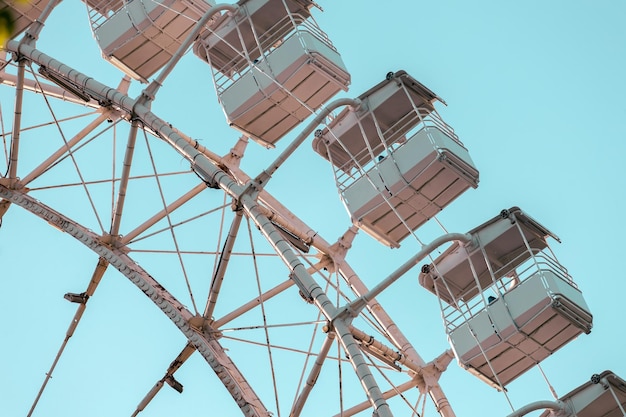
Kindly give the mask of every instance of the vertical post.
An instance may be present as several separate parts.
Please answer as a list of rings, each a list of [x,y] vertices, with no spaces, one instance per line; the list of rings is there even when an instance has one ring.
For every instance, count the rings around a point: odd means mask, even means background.
[[[243,216],[242,210],[240,209],[235,212],[235,216],[229,230],[229,232],[225,242],[223,248],[215,274],[211,283],[210,292],[204,314],[205,319],[211,319],[214,311],[225,273],[229,263],[230,257],[237,235]]]
[[[126,151],[123,164],[123,167],[117,201],[115,205],[115,210],[113,214],[112,222],[110,230],[110,235],[115,236],[119,234],[121,220],[130,173],[136,140],[137,133],[139,125],[139,120],[133,120],[130,129]]]
[[[15,180],[17,176],[17,171],[20,135],[24,85],[25,63],[25,59],[19,59],[16,89],[16,95],[14,113],[14,117],[12,133],[8,176],[10,180]]]

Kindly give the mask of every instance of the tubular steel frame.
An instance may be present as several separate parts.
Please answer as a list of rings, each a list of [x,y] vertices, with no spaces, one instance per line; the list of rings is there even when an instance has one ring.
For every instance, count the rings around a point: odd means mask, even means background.
[[[317,235],[310,235],[310,229],[263,189],[270,177],[334,107],[347,105],[359,106],[355,100],[339,100],[321,111],[319,115],[273,163],[253,181],[234,165],[229,165],[228,173],[217,165],[227,162],[184,135],[151,112],[145,98],[132,99],[118,89],[108,87],[48,56],[24,42],[9,41],[6,49],[18,57],[22,69],[24,60],[28,60],[46,68],[57,76],[80,88],[89,97],[104,106],[98,110],[102,113],[89,129],[93,128],[112,113],[130,115],[132,128],[125,165],[131,163],[133,138],[140,124],[165,141],[191,163],[192,169],[198,173],[207,185],[221,189],[238,204],[271,244],[290,271],[290,280],[280,289],[296,284],[306,296],[311,298],[329,323],[328,331],[334,334],[349,356],[350,361],[366,392],[370,405],[380,417],[392,415],[385,399],[399,393],[382,393],[370,371],[361,348],[350,325],[355,313],[366,307],[385,329],[404,357],[412,363],[413,381],[401,390],[417,386],[421,392],[429,392],[441,417],[451,417],[455,415],[437,381],[439,375],[423,360],[375,299],[384,288],[378,287],[371,293],[345,261],[341,252]],[[11,204],[20,206],[72,236],[99,255],[100,259],[114,267],[130,280],[164,312],[208,363],[228,390],[245,416],[265,416],[270,414],[255,392],[228,356],[215,336],[203,329],[196,316],[179,302],[148,273],[128,256],[124,246],[131,238],[117,236],[124,197],[124,185],[128,179],[127,169],[118,196],[118,211],[115,215],[110,235],[100,236],[33,198],[22,188],[15,174],[16,160],[11,166],[9,178],[0,182],[0,197]],[[316,281],[277,228],[275,224],[294,234],[327,256],[360,298],[343,308],[337,307]],[[429,251],[422,251],[417,259],[412,259],[393,275],[393,282],[416,264]],[[197,187],[171,205],[179,206],[200,191],[202,187]],[[310,390],[309,386],[300,393],[300,399],[294,407],[296,414]],[[137,229],[143,229],[165,215],[162,211]],[[433,248],[450,239],[467,239],[464,235],[455,234],[440,241]],[[87,130],[73,138],[77,143]],[[23,84],[18,75],[18,95]],[[309,380],[313,381],[317,370],[313,370]],[[233,223],[234,235],[239,224]],[[214,276],[218,282],[221,271]],[[222,260],[227,263],[225,254]]]

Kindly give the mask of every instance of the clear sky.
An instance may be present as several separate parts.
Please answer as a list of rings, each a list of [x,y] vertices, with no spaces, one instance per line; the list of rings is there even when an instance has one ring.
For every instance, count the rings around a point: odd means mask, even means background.
[[[367,0],[318,1],[324,12],[313,11],[318,23],[337,47],[353,79],[349,91],[340,97],[355,97],[383,79],[388,71],[404,70],[446,100],[438,109],[466,146],[480,172],[480,186],[467,192],[441,213],[439,219],[449,232],[465,232],[496,215],[503,208],[519,206],[561,238],[562,243],[550,242],[560,262],[568,269],[584,295],[594,317],[594,328],[541,363],[544,372],[559,396],[586,382],[592,374],[609,369],[626,378],[626,362],[623,355],[623,306],[626,282],[622,268],[626,177],[626,57],[626,4],[621,1],[528,1],[524,2]],[[4,369],[0,378],[0,416],[26,415],[77,307],[63,299],[63,293],[84,292],[98,257],[26,211],[11,206],[0,227],[0,281],[3,286],[4,311],[0,323]],[[116,271],[108,270],[34,415],[97,416],[128,415],[184,346],[184,338],[149,300]],[[208,66],[190,52],[175,69],[152,107],[155,113],[218,154],[226,154],[240,135],[228,127],[215,96]],[[267,189],[331,244],[350,226],[349,218],[339,200],[329,164],[312,151],[309,139],[274,176]],[[54,11],[36,46],[42,51],[110,86],[118,85],[122,74],[102,58],[90,31],[83,2],[67,0]],[[426,362],[436,357],[448,347],[435,297],[417,284],[417,267],[381,296],[380,301]],[[225,394],[208,366],[196,353],[176,376],[186,386],[182,395],[166,387],[142,415],[237,415],[232,400]],[[505,397],[452,363],[440,382],[458,416],[506,415],[512,411]],[[409,238],[400,249],[388,249],[360,232],[347,259],[366,284],[372,286],[420,249],[419,243]],[[552,397],[539,371],[535,368],[509,385],[509,397],[515,407]],[[77,203],[82,191],[60,189],[35,195],[47,204],[85,220],[87,226],[97,231],[98,224]],[[241,167],[252,176],[267,166],[296,132],[298,128],[274,150],[266,150],[251,142]],[[57,135],[52,128],[23,146],[22,174],[57,147],[46,140]],[[178,266],[174,256],[137,253],[138,262],[161,282]],[[179,238],[183,245],[221,247],[211,232],[182,228]],[[11,130],[14,89],[1,86],[0,101],[4,130]],[[324,394],[337,391],[327,378],[320,385],[316,408],[305,409],[304,415],[325,415]],[[45,108],[40,99],[25,104],[24,126],[38,123],[38,112]],[[166,170],[188,170],[188,165],[181,157],[169,151]],[[110,160],[96,158],[85,172],[95,180],[99,168],[111,170]],[[161,203],[135,190],[133,210]],[[278,306],[286,316],[301,300],[294,291]],[[256,288],[244,288],[231,295],[234,303],[255,296]],[[430,225],[417,233],[427,242],[443,231]],[[96,202],[111,200],[111,188],[93,188]],[[191,308],[183,282],[172,283],[181,301]],[[200,311],[208,284],[206,277],[197,280]],[[60,167],[46,179],[51,184],[67,182]],[[146,160],[134,173],[140,175],[151,170],[144,147],[138,157]],[[286,279],[285,269],[277,265],[271,284]],[[174,188],[170,197],[188,190],[187,182],[177,190],[172,179],[162,179]],[[260,269],[272,270],[271,257],[259,256]],[[81,106],[58,109],[64,115],[83,113]],[[118,148],[123,151],[126,135],[120,127]],[[295,330],[277,336],[296,339],[302,336]],[[250,380],[270,385],[261,372]],[[132,84],[130,96],[136,95],[143,86]],[[189,267],[191,272],[208,266],[201,264]],[[254,355],[247,369],[254,375]],[[154,153],[167,150],[155,144]]]

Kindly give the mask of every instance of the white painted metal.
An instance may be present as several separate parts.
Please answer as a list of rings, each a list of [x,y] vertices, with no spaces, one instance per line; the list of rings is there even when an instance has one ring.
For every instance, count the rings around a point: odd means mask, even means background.
[[[477,174],[466,149],[451,137],[434,127],[425,127],[407,140],[405,144],[392,151],[369,170],[366,174],[347,186],[343,191],[344,200],[351,214],[352,219],[360,228],[383,241],[387,241],[389,246],[398,246],[403,239],[438,213],[466,190],[477,185]]]
[[[592,325],[592,316],[582,295],[565,269],[551,255],[546,239],[553,234],[518,208],[514,207],[469,232],[474,244],[465,246],[453,244],[432,263],[423,267],[419,279],[421,285],[439,297],[448,336],[460,365],[482,379],[498,388],[505,386],[582,333],[590,333]]]
[[[527,405],[506,416],[508,417],[519,417],[524,416],[534,411],[541,410],[549,410],[551,416],[562,416],[567,414],[564,404],[560,402],[548,401],[538,401]]]
[[[93,295],[99,284],[105,271],[107,270],[108,264],[103,258],[99,258],[96,267],[86,290],[81,295],[81,301],[74,316],[71,321],[60,348],[54,360],[52,365],[46,374],[44,381],[28,413],[28,417],[32,415],[48,383],[51,378],[60,358],[64,351],[70,338],[72,337],[86,309],[88,299]]]
[[[564,403],[567,411],[566,416],[571,417],[622,417],[626,416],[626,381],[619,377],[609,370],[593,375],[590,381],[577,388],[560,398],[560,401]],[[548,410],[539,417],[549,417],[553,415]]]
[[[470,187],[478,187],[478,173],[468,152],[450,128],[436,114],[433,105],[436,95],[404,72],[389,74],[387,79],[360,96],[362,106],[355,111],[348,109],[341,112],[313,141],[313,149],[333,165],[339,190],[354,224],[388,246],[397,247],[401,241],[439,212]]]
[[[195,351],[195,347],[190,343],[187,344],[176,358],[170,365],[167,370],[164,377],[158,381],[142,400],[140,402],[131,417],[136,417],[150,402],[153,399],[163,386],[165,382],[168,382],[173,375],[185,362]]]
[[[29,174],[20,180],[23,185],[28,185],[32,180],[42,174],[45,170],[50,168],[52,164],[56,161],[66,152],[67,148],[75,145],[85,138],[89,134],[114,114],[114,112],[105,110],[95,119],[71,139],[61,148],[55,152],[47,159]]]
[[[580,291],[553,271],[545,269],[538,272],[526,279],[454,329],[450,331],[449,338],[460,364],[471,372],[503,386],[508,384],[581,334],[590,332],[592,319],[589,309]]]
[[[358,97],[363,104],[357,111],[344,110],[337,115],[327,127],[313,141],[313,149],[343,172],[348,172],[360,166],[365,166],[380,155],[386,148],[397,142],[403,141],[408,133],[435,112],[434,101],[442,101],[436,94],[404,71],[387,74],[386,79],[369,89]],[[452,129],[439,118],[431,120],[433,124],[441,126],[442,130],[452,133]]]
[[[15,107],[13,122],[13,128],[11,144],[11,148],[8,173],[8,179],[15,180],[17,176],[17,171],[19,147],[21,131],[21,123],[23,107],[24,80],[25,72],[25,61],[20,61],[18,65],[18,69],[16,89]]]
[[[477,245],[469,246],[456,243],[447,248],[419,277],[420,285],[439,297],[448,304],[453,305],[458,302],[467,302],[476,296],[480,291],[488,288],[496,281],[504,278],[532,256],[548,247],[546,240],[549,236],[560,242],[556,236],[517,207],[513,207],[468,232],[475,237]],[[473,276],[478,276],[478,286]],[[533,252],[527,250],[527,242]],[[445,281],[438,277],[445,276]]]
[[[271,147],[285,135],[341,90],[346,90],[350,82],[350,77],[340,56],[330,41],[310,17],[309,9],[313,4],[307,1],[291,0],[250,0],[239,2],[239,13],[233,14],[212,26],[194,46],[194,52],[212,66],[218,97],[223,107],[229,124],[265,146]]]
[[[290,417],[299,417],[306,401],[318,378],[324,363],[332,346],[335,335],[331,332],[329,332],[326,337],[318,354],[313,367],[306,381],[306,384],[300,393],[299,393],[290,413]]]
[[[0,184],[0,197],[26,209],[73,237],[94,251],[124,275],[153,301],[189,339],[194,346],[216,373],[246,416],[269,416],[269,414],[248,383],[216,339],[192,327],[189,322],[194,315],[188,310],[148,273],[128,256],[122,248],[112,248],[107,244],[102,242],[102,237],[82,227],[64,216],[25,194],[8,189]]]
[[[238,73],[244,71],[255,60],[263,55],[263,51],[270,48],[278,42],[283,40],[293,30],[293,26],[285,23],[285,18],[290,16],[295,20],[301,22],[311,17],[310,10],[314,3],[308,0],[245,0],[241,0],[237,3],[239,10],[235,16],[222,15],[212,26],[210,30],[205,32],[194,48],[194,52],[203,60],[208,62],[219,72],[232,78]]]
[[[150,112],[144,99],[133,100],[117,90],[106,87],[50,58],[37,52],[27,44],[18,47],[14,41],[10,46],[28,58],[35,56],[63,80],[69,80],[83,87],[87,99],[94,98],[115,108],[115,112],[128,112],[133,118],[134,135],[141,123],[166,141],[188,160],[196,171],[209,186],[221,189],[236,200],[238,204],[243,204],[247,216],[252,219],[283,260],[291,274],[289,280],[260,295],[255,301],[242,306],[234,311],[234,316],[247,312],[255,305],[263,304],[265,294],[277,294],[295,283],[307,299],[311,299],[329,321],[328,329],[331,333],[311,374],[310,384],[316,379],[335,332],[369,398],[369,404],[377,416],[391,416],[391,410],[386,400],[403,391],[415,387],[424,392],[430,392],[441,416],[454,416],[453,412],[438,384],[438,372],[425,374],[423,367],[424,362],[376,301],[374,297],[400,276],[400,272],[394,273],[392,277],[368,292],[359,278],[344,261],[341,245],[329,245],[309,229],[263,190],[259,180],[266,181],[290,153],[280,157],[272,167],[250,182],[247,177],[233,166],[229,166],[221,159],[205,150],[202,146],[181,134],[173,127]],[[380,206],[389,205],[394,215],[398,216],[402,202],[395,205],[381,194],[388,191],[393,198],[407,191],[419,197],[424,196],[429,197],[428,204],[436,205],[439,211],[466,189],[477,185],[478,175],[466,150],[449,127],[438,118],[432,106],[436,96],[419,84],[405,84],[410,79],[400,73],[386,81],[397,83],[398,78],[404,77],[397,86],[409,97],[410,108],[406,114],[400,114],[392,104],[396,93],[391,93],[389,97],[381,96],[376,112],[370,107],[377,101],[367,96],[366,110],[372,114],[369,124],[358,117],[356,104],[346,118],[355,120],[355,125],[366,132],[364,143],[367,154],[352,155],[346,146],[339,143],[339,147],[332,150],[339,161],[343,150],[348,156],[350,165],[335,166],[346,175],[355,169],[362,173],[364,167],[377,170],[378,177],[362,177],[347,183],[344,198],[351,200],[362,211],[353,215],[359,217],[360,226],[392,247],[431,216],[414,206],[409,209],[423,214],[424,219],[412,223],[401,213],[398,225],[407,226],[397,236],[386,220],[367,225],[360,220]],[[198,350],[216,373],[239,406],[244,415],[270,415],[263,403],[230,358],[224,353],[226,349],[217,341],[220,336],[217,325],[224,322],[224,318],[211,323],[212,306],[220,290],[219,285],[213,287],[204,319],[190,312],[151,276],[129,257],[127,244],[136,236],[199,193],[204,186],[194,188],[182,197],[133,230],[125,240],[105,233],[99,235],[41,203],[28,194],[29,190],[20,188],[7,181],[0,181],[1,202],[10,202],[21,206],[77,239],[109,262],[143,291],[176,325],[190,341],[183,351],[186,357],[191,354],[192,348]],[[588,331],[591,326],[591,316],[579,292],[559,264],[555,269],[530,268],[524,263],[528,258],[516,258],[516,261],[507,261],[515,270],[519,267],[527,268],[518,272],[516,286],[472,317],[477,320],[475,325],[467,321],[453,328],[458,337],[450,335],[457,354],[470,362],[492,347],[493,326],[481,326],[480,317],[487,317],[490,310],[511,314],[511,320],[496,323],[504,329],[498,335],[536,360],[535,353],[542,358],[546,351],[550,352],[552,342],[556,349],[583,331]],[[274,79],[258,88],[261,95],[269,93],[273,100],[277,84],[284,88],[292,81],[302,82],[320,74],[319,70],[325,71],[325,66],[331,67],[339,62],[318,60],[313,66],[318,68],[302,70],[310,63],[312,57],[323,54],[329,46],[324,39],[310,32],[298,33],[299,40],[313,46],[301,51],[301,47],[294,34],[287,36],[289,31],[269,31],[272,45],[269,51],[259,50],[258,55],[259,60],[230,85],[232,96],[221,97],[223,104],[235,114],[242,107],[256,111],[258,106],[267,105],[256,97],[247,97],[249,90],[243,80],[252,81],[256,84],[269,73],[278,69],[278,75],[274,74]],[[307,268],[281,230],[282,228],[310,245],[320,249],[318,254],[322,259],[319,265],[338,270],[360,298],[341,309],[333,302],[312,275],[317,269],[313,267]],[[370,346],[376,347],[373,357],[400,369],[400,364],[407,368],[411,379],[397,386],[397,389],[382,392],[371,370],[373,366],[367,361],[371,353]],[[363,333],[351,326],[352,314],[366,307],[372,310],[372,314],[379,322],[390,341],[401,351],[394,355],[392,348],[374,341],[365,343]],[[151,24],[161,25],[152,14],[159,6],[144,7],[143,12],[132,9],[143,3],[136,0],[131,8],[119,1],[101,2],[86,0],[93,10],[113,20],[121,8],[127,9],[132,26],[147,24],[139,19],[144,11]],[[481,252],[485,256],[487,268],[480,276],[490,272],[491,281],[483,281],[477,276],[478,287],[473,290],[460,289],[450,295],[448,300],[456,306],[474,299],[490,283],[508,275],[487,263],[504,262],[500,256],[490,257]],[[271,124],[282,117],[281,110],[270,108],[259,113],[257,117],[265,119],[261,125],[264,133],[255,138],[269,146],[282,137],[270,129],[288,131],[300,121],[298,111],[289,109],[289,115],[298,114],[294,123],[286,122],[279,128]],[[132,162],[133,135],[125,162],[116,210],[112,221],[111,234],[117,235],[120,230],[120,219],[124,210],[123,202]],[[302,118],[309,114],[312,108],[322,106],[314,99],[304,99],[294,92],[298,89],[289,87],[286,100],[277,100],[291,107],[301,106]],[[226,268],[241,217],[238,217],[237,223],[233,223],[229,239],[224,246],[223,256],[215,277],[221,279]],[[313,86],[325,86],[333,83],[333,91],[348,83],[337,83],[336,74],[326,74],[302,89],[308,90]],[[514,370],[500,379],[495,374],[490,377],[500,383],[507,378],[514,379],[527,364],[521,360],[513,365]],[[522,241],[531,251],[545,249],[540,238],[537,244],[533,244],[534,237],[522,234]],[[36,177],[61,155],[56,153],[30,175]],[[493,242],[498,238],[478,230],[474,235],[479,242]],[[528,338],[515,345],[511,341],[515,336],[513,328],[522,329]],[[369,199],[360,200],[368,191],[358,189],[364,187],[374,186],[376,201]],[[135,70],[130,68],[122,61],[117,64],[142,81],[147,80]],[[147,38],[136,43],[143,52],[149,42],[157,43],[154,38]],[[239,63],[232,63],[226,72],[231,76],[241,68]],[[110,33],[102,32],[103,38],[112,33],[121,33],[119,29],[125,25],[115,23]],[[68,149],[83,140],[82,132],[67,144]],[[472,363],[470,367],[485,376],[484,365]],[[155,61],[143,67],[142,71],[158,70]],[[514,357],[517,352],[498,352],[497,357]],[[367,405],[360,404],[349,410],[347,414],[365,409]],[[433,284],[435,294],[448,290],[448,286],[438,287]],[[150,392],[147,398],[154,395],[162,385],[162,380]],[[107,45],[117,51],[127,44],[123,43],[114,47],[112,41]],[[489,243],[485,243],[480,250],[491,253]],[[136,39],[128,32],[122,33],[124,39]],[[325,154],[333,164],[332,154],[326,147]],[[494,371],[495,355],[487,367]],[[138,411],[147,405],[148,399],[141,402]],[[407,267],[415,264],[417,258],[412,258]],[[479,339],[480,349],[471,343]],[[232,18],[225,17],[222,21],[232,23]],[[250,6],[260,3],[240,1]],[[507,248],[507,254],[520,250]],[[542,336],[549,336],[551,341],[543,341]],[[18,140],[14,138],[12,144],[17,148]],[[13,168],[11,177],[18,179]],[[465,235],[456,235],[463,240],[467,240]],[[352,125],[344,133],[354,131]],[[301,409],[303,403],[298,403],[296,409]],[[114,61],[118,59],[112,55],[108,58]],[[322,95],[333,95],[328,90]],[[250,46],[242,46],[242,50],[247,50]],[[445,191],[436,195],[430,192]],[[233,87],[240,81],[239,89]],[[309,394],[306,389],[302,398]],[[21,109],[21,105],[16,106],[16,111]],[[371,139],[380,138],[379,143]],[[223,46],[229,42],[217,43]],[[401,120],[394,120],[399,114]],[[371,230],[380,227],[382,231]],[[469,309],[472,314],[478,310]],[[237,32],[242,29],[235,25]],[[142,53],[137,53],[136,57],[141,57]],[[294,76],[287,71],[295,71]],[[303,9],[308,12],[309,5]],[[129,54],[125,59],[130,62]],[[248,65],[251,58],[247,55]],[[17,163],[17,151],[14,156]],[[525,349],[532,350],[529,354]],[[20,81],[20,91],[23,85]],[[171,375],[169,368],[167,375]]]
[[[255,65],[239,79],[221,93],[220,99],[230,124],[261,142],[272,146],[297,125],[307,118],[326,101],[344,88],[344,81],[335,76],[335,72],[343,72],[339,56],[324,43],[310,33],[304,31],[297,36],[292,36]]]
[[[88,0],[85,2],[89,8],[95,12],[99,13],[103,17],[107,17],[111,16],[124,7],[124,0]]]
[[[92,100],[93,101],[87,103],[74,95],[74,94],[58,86],[45,83],[38,83],[31,79],[25,80],[23,88],[26,90],[36,92],[44,92],[49,97],[57,98],[69,102],[82,105],[86,105],[95,108],[99,107],[98,103]],[[17,84],[17,76],[13,74],[8,74],[3,71],[0,71],[0,83],[6,85],[15,87]]]
[[[345,271],[351,271],[342,258],[341,251],[337,252],[327,243],[268,194],[261,189],[259,201],[246,194],[250,190],[241,186],[241,181],[232,177],[247,178],[232,165],[231,175],[217,167],[219,160],[196,142],[178,133],[176,129],[150,112],[141,101],[132,99],[118,90],[104,86],[27,45],[10,42],[9,46],[31,59],[36,56],[39,64],[44,65],[59,77],[73,84],[82,86],[86,94],[100,101],[109,103],[120,112],[132,112],[136,120],[141,120],[147,130],[157,134],[190,161],[207,182],[220,188],[243,203],[264,232],[294,273],[292,279],[318,301],[321,310],[329,317],[334,316],[336,309],[303,265],[301,259],[294,255],[293,250],[273,225],[275,221],[284,224],[286,230],[295,230],[297,235],[316,247],[325,249],[324,262],[328,262],[336,256],[338,262],[337,267]],[[27,190],[19,191],[11,190],[3,183],[3,197],[14,203],[20,204],[81,241],[106,259],[139,286],[178,326],[216,371],[246,415],[250,415],[261,410],[252,387],[247,384],[230,359],[224,355],[216,340],[201,331],[202,322],[198,328],[196,318],[149,275],[130,260],[126,253],[127,249],[120,239],[105,234],[101,236],[88,230],[58,213],[44,206],[26,194]],[[342,342],[355,358],[353,364],[357,367],[372,401],[384,416],[387,408],[384,400],[388,395],[382,394],[370,372],[363,373],[363,369],[370,366],[365,360],[366,353],[362,352],[347,327],[347,323],[342,321],[339,325]],[[394,345],[400,346],[415,363],[423,362],[392,322],[381,324],[394,339]],[[441,403],[441,415],[448,416],[455,415],[437,383],[428,386],[436,401]],[[367,292],[359,278],[354,272],[348,272],[347,280],[353,288],[363,288],[363,293]],[[163,218],[164,212],[160,212],[130,233],[139,233],[156,219]],[[207,353],[206,344],[197,340],[198,336],[210,339],[208,343],[216,350]],[[387,317],[380,306],[373,300],[377,316]],[[196,192],[192,190],[179,200],[183,203]],[[178,200],[169,207],[174,208],[180,205]],[[268,207],[258,204],[261,200],[268,203]],[[225,367],[226,375],[220,373]],[[235,378],[237,383],[233,384],[231,378]],[[421,378],[415,382],[421,385]]]
[[[190,1],[184,0],[135,0],[123,3],[119,0],[99,1],[85,0],[90,9],[90,15],[93,33],[102,51],[103,57],[131,77],[144,82],[167,63],[204,14],[214,3],[209,0]]]
[[[408,358],[413,362],[423,367],[426,363],[407,338],[394,322],[380,303],[375,298],[371,298],[366,307],[375,318],[381,323],[388,333],[392,343]],[[427,381],[422,377],[418,375],[418,386],[424,391],[429,393],[442,417],[452,417],[456,416],[443,390],[436,379]],[[350,286],[354,289],[356,296],[360,297],[369,291],[357,274],[348,263],[344,260],[342,256],[331,251],[332,256],[337,268],[345,278]]]
[[[350,303],[348,308],[353,311],[360,311],[371,300],[377,296],[410,270],[419,262],[440,246],[446,243],[453,241],[463,244],[469,244],[472,240],[471,234],[449,233],[438,238],[426,245],[402,265],[384,279],[367,293],[362,295],[356,300]]]

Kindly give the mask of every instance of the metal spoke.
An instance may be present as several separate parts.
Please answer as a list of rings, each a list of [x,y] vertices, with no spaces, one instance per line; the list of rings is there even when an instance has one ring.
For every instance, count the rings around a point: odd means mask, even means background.
[[[229,328],[220,328],[220,332],[224,333],[226,332],[248,330],[266,329],[275,328],[281,328],[299,326],[310,325],[312,324],[317,325],[321,323],[325,323],[325,320],[320,320],[318,316],[318,320],[314,321],[300,322],[293,322],[285,323],[269,324],[265,323],[262,325],[258,325],[244,326]]]
[[[163,378],[159,380],[140,402],[131,417],[136,417],[154,398],[163,386],[167,382],[171,387],[180,393],[182,393],[183,389],[182,385],[175,380],[173,376],[176,371],[182,366],[196,349],[191,343],[188,343],[169,366]]]
[[[9,159],[8,176],[9,179],[15,180],[17,176],[17,167],[18,161],[19,143],[21,131],[21,122],[23,98],[25,67],[26,63],[24,59],[20,59],[18,63],[18,75],[16,89],[16,94],[14,110],[14,117],[12,129],[11,144]]]
[[[19,193],[0,185],[0,196],[16,204],[53,224],[73,237],[105,259],[139,288],[160,308],[189,340],[215,372],[242,411],[245,416],[259,416],[267,414],[267,410],[245,378],[226,353],[224,349],[216,339],[198,331],[188,323],[194,316],[181,303],[149,274],[129,257],[123,249],[113,247],[101,241],[101,237],[61,214],[42,204],[27,194]]]
[[[299,414],[303,405],[308,397],[308,393],[303,392],[307,390],[310,392],[319,375],[319,372],[314,373],[313,369],[310,373],[310,377],[306,381],[307,386],[305,386],[302,393],[300,393],[305,376],[310,357],[315,356],[312,352],[314,343],[317,335],[318,325],[319,324],[326,321],[321,321],[322,314],[320,310],[317,315],[317,322],[315,328],[311,336],[308,348],[308,352],[302,368],[302,370],[292,405],[292,409],[290,416],[294,414]],[[327,338],[324,343],[328,342],[328,338],[334,339],[334,333],[326,330],[331,330],[326,327],[323,329],[327,336]],[[327,281],[326,292],[331,285],[331,284],[330,278]],[[320,353],[316,358],[318,358],[315,363],[314,367],[318,366]],[[328,351],[323,355],[322,362],[328,355]],[[310,380],[315,373],[315,380]],[[302,405],[297,405],[299,401],[301,401]],[[338,293],[336,297],[340,297]],[[294,411],[298,409],[300,409],[300,411]],[[325,350],[322,347],[322,352]],[[320,366],[320,371],[321,369],[321,363]]]
[[[172,213],[201,192],[206,188],[205,184],[199,184],[184,195],[170,204],[162,210],[143,223],[139,226],[124,235],[121,240],[122,244],[127,244],[134,240],[138,236],[167,216],[167,214]]]
[[[309,395],[313,388],[321,371],[324,362],[334,341],[335,334],[330,331],[325,339],[317,357],[306,381],[305,387],[302,390],[295,401],[290,414],[290,417],[299,417],[302,410],[307,400]]]
[[[2,136],[3,142],[3,147],[5,159],[5,163],[7,167],[7,171],[1,176],[6,177],[8,174],[9,156],[10,154],[8,145],[7,140],[7,134],[5,128],[4,121],[4,117],[1,102],[0,105],[0,135]]]
[[[235,216],[231,225],[222,251],[220,255],[217,267],[210,285],[210,291],[203,316],[206,319],[211,319],[213,315],[222,284],[228,265],[232,251],[243,216],[243,211],[240,210],[235,211]]]
[[[382,397],[386,400],[415,387],[415,381],[408,381],[390,390],[386,391],[382,393]],[[334,417],[347,417],[355,415],[371,407],[371,404],[368,400],[363,402],[345,410],[342,409],[341,413],[335,415]]]
[[[114,177],[111,179],[96,180],[74,183],[69,183],[54,185],[49,185],[38,187],[33,187],[29,189],[32,191],[37,191],[68,188],[86,185],[93,185],[109,183],[114,183],[118,182],[122,179]],[[189,174],[189,171],[181,171],[179,172],[175,172],[160,174],[157,176],[162,177],[178,175],[184,175]],[[153,175],[140,175],[138,176],[132,176],[128,179],[133,180],[151,178],[156,177]],[[205,186],[202,188],[206,188]]]
[[[68,148],[73,148],[89,134],[110,117],[111,113],[110,111],[104,111],[64,145],[55,152],[53,153],[43,162],[39,166],[33,170],[21,180],[22,184],[25,186],[45,172],[63,155],[67,152]]]
[[[298,349],[286,346],[272,344],[270,347],[275,350],[279,350],[291,352],[301,354],[307,356],[316,355],[308,351],[302,349]],[[267,347],[266,343],[232,336],[224,335],[223,338],[229,340],[236,341],[234,342],[244,343],[261,347]],[[339,354],[339,356],[328,356],[327,359],[340,361],[343,362],[349,362],[349,360],[342,358]]]
[[[260,305],[263,322],[263,328],[265,336],[265,340],[267,345],[267,351],[272,378],[273,390],[274,388],[275,403],[278,417],[281,415],[279,397],[276,380],[275,366],[273,358],[269,333],[268,331],[267,316],[265,308],[265,301],[262,292],[258,266],[255,251],[254,244],[250,222],[248,218],[246,218],[250,245],[252,254],[252,258],[259,297],[258,297]]]
[[[69,340],[73,335],[81,319],[86,308],[87,302],[94,293],[100,282],[102,277],[107,269],[108,263],[105,259],[99,258],[97,265],[87,288],[84,293],[78,294],[69,293],[64,296],[68,301],[78,303],[79,305],[75,314],[69,326],[64,339],[58,352],[54,360],[34,401],[27,416],[30,417],[34,411],[56,367],[58,362],[66,347]]]
[[[124,158],[121,178],[119,186],[117,199],[112,217],[112,221],[109,233],[113,236],[118,236],[123,211],[130,174],[135,147],[137,132],[140,122],[134,119],[131,124],[131,128],[128,137],[125,156]]]
[[[105,231],[104,227],[99,215],[92,197],[90,192],[85,183],[82,173],[74,156],[73,152],[69,146],[68,147],[68,142],[62,129],[59,121],[56,117],[54,112],[46,95],[44,93],[42,96],[50,113],[53,118],[58,131],[60,136],[64,143],[68,153],[72,161],[76,171],[80,179],[82,185],[94,214],[102,233],[106,232]]]
[[[58,118],[58,119],[25,127],[21,127],[20,133],[24,133],[32,130],[36,130],[48,126],[53,126],[59,123],[64,123],[69,121],[73,121],[87,117],[96,114],[101,110],[97,110],[95,111],[91,111],[89,112],[63,118]],[[13,132],[8,132],[3,135],[6,137],[11,136]],[[26,78],[23,82],[27,82]]]
[[[166,216],[172,240],[175,246],[176,252],[191,301],[195,314],[198,315],[199,313],[195,300],[186,269],[181,254],[178,242],[171,219],[170,215],[168,212]],[[148,152],[151,164],[155,177],[156,184],[158,188],[161,201],[164,209],[167,207],[161,183],[157,174],[157,170],[152,151],[146,134],[144,129],[144,138]]]
[[[135,238],[138,233],[139,228],[129,234],[133,236],[133,241],[128,240],[128,236],[123,240],[124,242],[133,243],[143,240],[161,233],[169,231],[174,229],[179,226],[186,224],[192,221],[215,212],[224,208],[226,206],[221,206],[216,208],[202,213],[198,215],[192,217],[180,222],[169,225],[168,226],[148,234]],[[170,213],[167,212],[167,210],[162,210],[161,212],[151,218],[149,222],[155,221],[151,223],[146,229],[163,218],[167,218]],[[204,189],[206,187],[203,183],[200,188]],[[146,224],[139,227],[143,228]]]
[[[218,329],[225,324],[233,320],[260,305],[260,301],[258,296],[252,300],[248,302],[217,320],[213,322],[214,327]],[[266,301],[284,291],[294,285],[294,281],[292,279],[288,279],[262,294],[262,298]],[[307,271],[311,274],[318,270],[323,268],[328,264],[328,260],[323,260],[312,267],[310,267]]]

